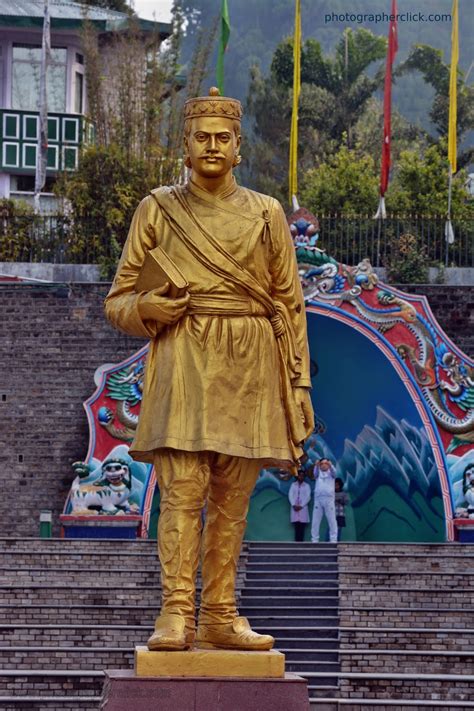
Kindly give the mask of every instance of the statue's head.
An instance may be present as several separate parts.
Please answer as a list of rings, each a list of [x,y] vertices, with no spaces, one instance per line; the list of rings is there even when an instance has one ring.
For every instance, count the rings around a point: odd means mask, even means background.
[[[186,101],[184,111],[184,132],[185,164],[203,178],[218,178],[230,171],[241,162],[239,151],[241,141],[240,128],[241,124],[242,108],[239,100],[219,96],[218,88],[212,87],[207,97],[197,97]]]

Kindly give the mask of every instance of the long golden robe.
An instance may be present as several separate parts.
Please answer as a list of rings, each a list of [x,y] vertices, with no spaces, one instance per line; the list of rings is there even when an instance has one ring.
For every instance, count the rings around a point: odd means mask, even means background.
[[[137,431],[129,453],[136,459],[152,463],[154,449],[167,448],[193,452],[208,451],[260,460],[273,464],[286,464],[294,460],[283,402],[278,349],[275,333],[264,307],[244,289],[197,261],[164,215],[157,201],[161,188],[141,202],[134,216],[114,282],[105,302],[106,314],[113,325],[128,334],[152,339],[146,365],[143,398]],[[283,211],[277,200],[235,185],[217,197],[189,181],[184,191],[186,201],[193,213],[233,259],[253,276],[275,302],[284,306],[293,330],[300,363],[297,377],[292,378],[291,386],[311,387],[306,333],[306,316],[293,245]],[[138,311],[139,295],[133,291],[146,251],[161,245],[187,278],[191,300],[189,310],[175,325],[164,327],[153,321],[142,321]],[[191,238],[199,245],[205,238],[197,227]],[[206,305],[210,297],[219,303],[218,314]]]

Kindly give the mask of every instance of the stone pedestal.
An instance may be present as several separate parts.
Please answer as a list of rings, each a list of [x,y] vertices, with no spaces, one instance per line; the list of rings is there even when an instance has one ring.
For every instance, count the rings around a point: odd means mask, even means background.
[[[91,538],[98,539],[102,538],[127,539],[136,539],[139,535],[140,530],[142,523],[142,516],[137,514],[125,514],[115,515],[95,514],[83,515],[64,514],[60,516],[61,532],[61,538]]]
[[[455,518],[453,522],[455,527],[456,539],[457,540],[462,543],[467,543],[474,544],[474,519],[469,518]]]
[[[147,647],[137,646],[135,650],[135,675],[139,677],[220,677],[245,678],[283,678],[285,671],[285,655],[275,650],[267,651],[249,651],[194,649],[187,651],[149,651]]]
[[[137,677],[133,671],[105,671],[106,676],[101,711],[310,711],[306,680],[294,674],[286,674],[281,678],[256,678],[251,679],[220,677]]]

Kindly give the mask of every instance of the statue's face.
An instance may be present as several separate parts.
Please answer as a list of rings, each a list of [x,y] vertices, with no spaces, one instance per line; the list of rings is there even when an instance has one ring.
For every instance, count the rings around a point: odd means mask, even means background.
[[[184,140],[190,159],[193,171],[204,178],[220,178],[231,170],[240,145],[240,137],[235,136],[232,119],[223,117],[201,117],[192,119],[190,134]]]

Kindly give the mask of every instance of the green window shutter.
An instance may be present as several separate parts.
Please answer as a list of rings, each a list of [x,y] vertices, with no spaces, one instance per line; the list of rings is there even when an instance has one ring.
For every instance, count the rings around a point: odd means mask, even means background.
[[[4,167],[19,167],[19,144],[11,144],[13,143],[5,144],[4,142],[3,149],[3,163]]]
[[[58,119],[52,118],[54,119],[48,118],[48,137],[49,141],[57,142],[59,139],[59,123]]]
[[[24,133],[23,138],[27,140],[37,139],[37,129],[38,131],[37,122],[37,117],[33,116],[24,116]]]
[[[65,170],[75,170],[77,167],[77,148],[69,147],[64,147],[64,156],[63,160],[64,164],[63,166]]]
[[[4,138],[19,138],[19,115],[5,115],[4,120]]]
[[[78,131],[78,119],[63,119],[63,142],[72,142],[77,143],[79,138]]]
[[[23,154],[24,158],[23,163],[23,167],[28,168],[36,168],[36,157],[37,147],[34,145],[23,145]]]
[[[57,162],[58,150],[58,146],[48,146],[47,157],[47,169],[57,170],[58,168]]]

